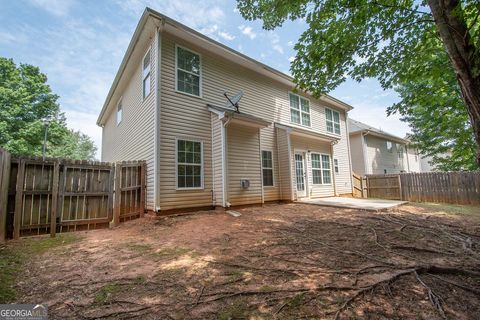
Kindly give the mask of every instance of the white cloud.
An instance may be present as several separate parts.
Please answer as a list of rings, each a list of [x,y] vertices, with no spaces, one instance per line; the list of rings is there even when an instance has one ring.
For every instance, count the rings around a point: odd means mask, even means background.
[[[295,57],[296,56],[292,56],[288,58],[288,60],[290,63],[294,61]]]
[[[5,31],[0,31],[0,43],[6,44],[17,43],[25,43],[28,41],[28,37],[26,34],[18,32],[18,31],[14,33]]]
[[[243,34],[247,36],[252,40],[256,38],[257,35],[256,34],[250,26],[241,25],[238,27],[242,34]]]
[[[288,41],[287,45],[290,47],[294,46],[294,42],[292,41]]]
[[[69,14],[70,10],[74,3],[74,1],[72,0],[30,0],[30,1],[33,5],[46,11],[56,16],[65,16]]]
[[[218,4],[222,2],[218,0],[192,1],[166,0],[116,0],[116,2],[121,9],[137,18],[138,19],[147,6],[180,22],[196,30],[207,28],[212,24],[222,25],[225,19],[225,14]]]
[[[235,39],[235,36],[228,33],[229,32],[224,31],[220,31],[219,33],[218,31],[218,35],[224,39],[230,41],[231,41]]]
[[[284,50],[282,46],[280,44],[280,39],[279,35],[275,32],[270,32],[268,33],[268,37],[270,40],[272,45],[272,49],[276,51],[281,54],[284,54]]]
[[[98,149],[97,151],[96,158],[99,159],[101,158],[102,134],[102,129],[96,125],[97,115],[96,113],[91,113],[79,111],[71,110],[66,110],[65,112],[67,119],[67,126],[71,129],[84,133],[90,136],[94,142]]]

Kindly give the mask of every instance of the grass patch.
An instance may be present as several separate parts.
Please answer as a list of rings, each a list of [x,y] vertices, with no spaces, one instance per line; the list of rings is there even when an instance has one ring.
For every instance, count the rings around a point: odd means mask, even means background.
[[[150,245],[146,244],[140,244],[132,243],[134,244],[129,243],[128,245],[127,243],[127,248],[132,251],[140,253],[147,253],[153,250],[153,249]]]
[[[105,304],[113,294],[119,291],[120,291],[120,285],[114,282],[113,283],[109,283],[103,286],[96,294],[94,300],[96,304]]]
[[[187,248],[177,247],[166,247],[168,248],[163,248],[153,253],[154,256],[161,257],[171,257],[180,256],[184,255],[188,253],[192,253],[192,250]]]
[[[435,211],[441,211],[449,214],[460,215],[464,215],[480,217],[480,206],[464,205],[451,204],[439,203],[410,203],[411,205],[422,208]]]
[[[14,287],[16,277],[21,271],[26,262],[54,248],[70,244],[76,241],[79,237],[73,234],[59,234],[54,238],[47,237],[33,238],[24,238],[18,241],[11,242],[0,248],[0,304],[10,303],[16,299],[16,293]]]
[[[247,303],[242,299],[236,299],[228,306],[223,309],[218,315],[218,319],[221,320],[231,320],[244,319],[248,319],[249,313],[247,306]]]

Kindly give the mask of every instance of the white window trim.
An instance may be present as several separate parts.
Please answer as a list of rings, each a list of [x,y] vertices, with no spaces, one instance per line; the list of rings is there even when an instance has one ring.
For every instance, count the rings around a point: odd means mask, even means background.
[[[340,173],[339,168],[339,163],[338,158],[333,158],[333,161],[334,167],[333,169],[334,173],[338,175]],[[338,168],[338,173],[335,169]]]
[[[123,101],[123,97],[120,97],[120,98],[117,103],[116,108],[116,125],[118,126],[122,123],[124,116]],[[119,121],[118,114],[118,107],[121,106],[121,117]]]
[[[397,144],[396,147],[397,149],[397,153],[398,159],[402,159],[403,160],[405,156],[405,154],[404,156],[405,151],[402,144]]]
[[[262,149],[262,157],[261,161],[262,175],[262,184],[264,188],[272,188],[276,186],[275,179],[274,163],[273,154],[273,150],[267,149]],[[273,184],[269,186],[263,185],[263,169],[271,169],[272,171],[272,180]],[[270,152],[272,157],[271,159],[272,161],[272,166],[271,168],[265,167],[263,165],[263,151]]]
[[[290,122],[291,124],[308,128],[312,128],[311,105],[311,103],[309,99],[305,97],[298,94],[291,92],[293,91],[288,91],[288,100],[289,106]],[[299,99],[299,107],[298,111],[300,112],[300,123],[298,123],[292,122],[291,111],[293,109],[290,104],[290,94],[298,97]],[[300,99],[304,99],[304,100],[308,101],[309,109],[309,113],[308,111],[310,121],[310,125],[304,125],[302,122],[302,113],[307,113],[301,110],[301,103]]]
[[[330,172],[330,178],[331,182],[330,183],[323,183],[323,170],[328,170],[323,168],[323,163],[321,157],[323,155],[328,156],[329,158],[329,163],[331,163],[331,158],[332,158],[330,154],[324,153],[315,152],[311,152],[310,156],[312,175],[312,184],[318,186],[330,186],[333,184],[332,181],[333,181],[332,168],[328,169]],[[316,168],[313,168],[313,162],[312,155],[315,154],[320,155],[320,169]],[[320,170],[321,183],[319,184],[314,182],[313,175],[313,170]]]
[[[175,189],[179,191],[198,190],[203,190],[204,188],[204,141],[197,138],[187,137],[175,137]],[[179,188],[178,185],[178,164],[179,166],[178,159],[178,140],[191,141],[196,142],[200,142],[201,144],[201,186],[199,187],[185,187]]]
[[[326,107],[325,108],[325,117],[326,131],[337,136],[340,136],[341,134],[342,129],[341,125],[340,112],[330,108]],[[326,110],[330,110],[332,113],[332,127],[333,131],[332,132],[328,131],[328,129],[327,122],[331,120],[328,120],[326,114]],[[336,133],[335,130],[335,123],[333,115],[333,113],[337,113],[338,114],[339,122],[338,121],[339,129],[339,133]]]
[[[185,47],[175,44],[175,92],[189,96],[197,98],[203,98],[203,78],[202,65],[203,67],[202,59],[202,55],[199,53],[195,51]],[[181,91],[178,90],[178,69],[179,71],[178,64],[178,48],[188,51],[199,56],[200,69],[199,75],[197,75],[188,71],[181,69],[179,70],[199,76],[199,94],[198,96],[193,94]]]
[[[151,69],[152,63],[152,57],[151,52],[152,47],[150,45],[147,50],[142,59],[141,65],[142,75],[142,93],[143,101],[144,101],[151,95],[152,91],[151,85],[152,79]],[[144,61],[147,54],[150,54],[150,58],[149,69],[148,75],[150,76],[150,82],[149,80],[150,89],[148,95],[144,96],[145,88],[144,89],[145,80],[146,76],[142,73],[144,73]]]

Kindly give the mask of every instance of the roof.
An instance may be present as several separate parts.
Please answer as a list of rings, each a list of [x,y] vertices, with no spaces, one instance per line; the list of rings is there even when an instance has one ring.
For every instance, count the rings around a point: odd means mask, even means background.
[[[271,122],[259,117],[249,114],[241,112],[238,112],[234,109],[230,107],[224,107],[207,104],[207,106],[208,110],[212,112],[224,114],[231,118],[232,119],[236,119],[251,123],[261,127],[265,127],[270,125],[272,123]]]
[[[349,118],[349,124],[348,122],[349,130],[349,134],[352,135],[352,134],[365,133],[371,134],[384,138],[388,140],[392,140],[396,142],[404,143],[405,144],[409,143],[409,140],[400,137],[389,133],[382,130],[356,120]]]
[[[195,37],[208,43],[212,50],[216,47],[222,49],[224,54],[233,56],[236,61],[241,60],[247,61],[255,65],[258,70],[264,72],[272,78],[282,79],[295,87],[294,78],[280,71],[258,61],[233,49],[204,35],[197,31],[177,21],[150,8],[147,6],[136,28],[112,85],[107,96],[102,109],[97,120],[97,126],[105,122],[102,121],[116,88],[124,72],[128,62],[134,50],[136,44],[141,35],[143,30],[149,19],[161,20],[161,22],[173,26],[177,30],[181,30],[190,34]],[[329,95],[325,95],[320,98],[324,99],[333,104],[348,111],[353,110],[352,106],[344,102]]]

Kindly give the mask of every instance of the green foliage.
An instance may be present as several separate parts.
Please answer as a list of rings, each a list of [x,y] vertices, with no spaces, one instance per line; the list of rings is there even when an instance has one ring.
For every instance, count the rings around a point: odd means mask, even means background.
[[[41,156],[45,130],[44,119],[51,119],[48,126],[47,157],[63,157],[75,159],[93,159],[96,151],[93,141],[87,136],[79,132],[74,131],[67,128],[64,114],[60,112],[60,107],[58,103],[58,96],[53,93],[47,82],[47,78],[37,67],[26,64],[15,65],[14,60],[0,57],[0,146],[15,155],[26,155]]]
[[[261,19],[265,29],[270,30],[282,25],[285,20],[304,19],[308,26],[295,46],[297,54],[291,65],[291,71],[299,87],[320,96],[334,89],[348,77],[358,81],[370,77],[376,77],[384,89],[395,89],[403,100],[388,109],[389,114],[399,112],[414,130],[412,138],[425,153],[434,156],[434,160],[441,168],[450,170],[475,169],[475,138],[454,71],[438,34],[433,18],[425,1],[403,0],[384,0],[380,1],[362,0],[296,0],[292,1],[274,0],[238,0],[238,7],[243,17],[250,20]],[[470,37],[475,47],[480,49],[480,1],[466,0],[458,8],[458,12],[468,23]],[[451,156],[444,160],[440,155],[447,150],[451,151]],[[477,75],[480,70],[471,71]]]

